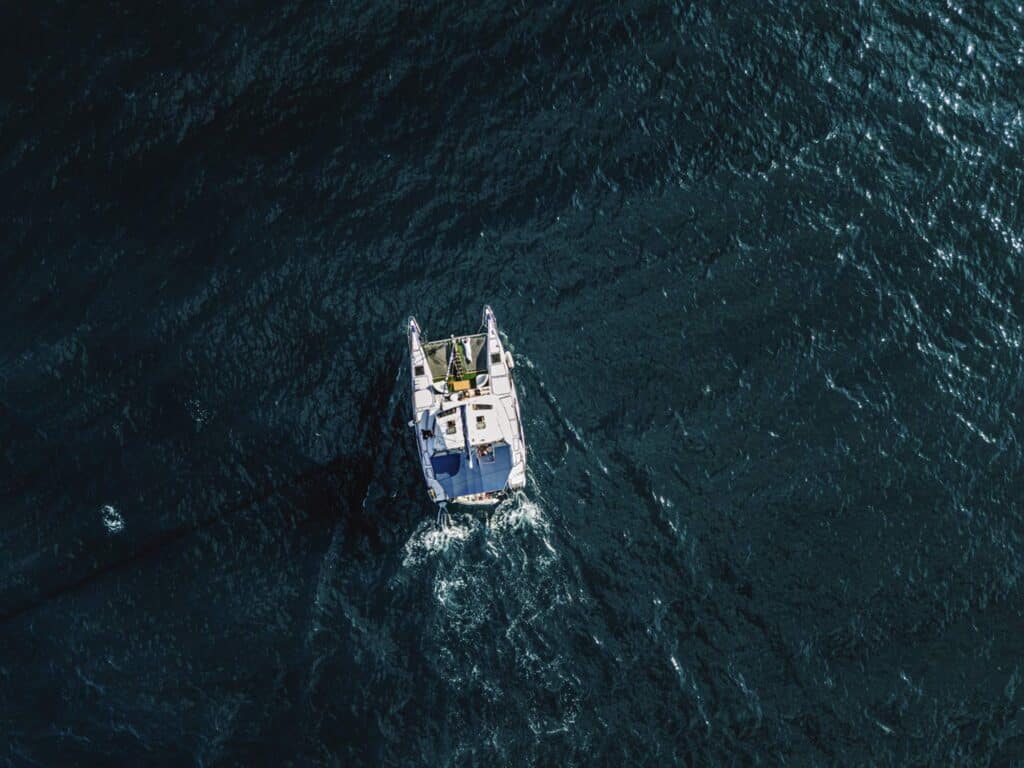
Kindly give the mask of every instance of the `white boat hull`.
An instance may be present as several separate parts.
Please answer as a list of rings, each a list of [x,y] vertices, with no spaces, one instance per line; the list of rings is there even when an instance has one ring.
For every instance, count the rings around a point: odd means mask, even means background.
[[[486,306],[483,313],[484,332],[424,343],[416,319],[410,318],[408,331],[410,358],[412,421],[420,463],[429,494],[433,501],[487,507],[498,502],[506,492],[525,486],[526,448],[518,400],[511,373],[514,364],[499,335],[493,312]]]

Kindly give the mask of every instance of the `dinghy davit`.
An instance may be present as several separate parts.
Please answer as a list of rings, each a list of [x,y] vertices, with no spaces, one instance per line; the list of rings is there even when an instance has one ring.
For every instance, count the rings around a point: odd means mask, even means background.
[[[511,373],[514,363],[511,353],[506,351],[499,335],[494,313],[488,305],[483,310],[483,332],[472,335],[454,336],[436,341],[423,341],[420,327],[414,317],[409,318],[408,329],[413,419],[408,423],[414,432],[421,465],[430,498],[443,506],[449,502],[468,505],[489,505],[497,503],[506,492],[525,486],[526,449],[518,400]]]

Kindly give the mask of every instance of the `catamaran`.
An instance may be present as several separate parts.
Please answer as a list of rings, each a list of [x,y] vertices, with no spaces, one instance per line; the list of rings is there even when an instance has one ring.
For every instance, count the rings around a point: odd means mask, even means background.
[[[443,508],[447,502],[469,505],[489,505],[497,503],[507,491],[524,487],[527,453],[516,390],[511,374],[514,364],[511,353],[504,348],[493,311],[486,305],[483,311],[482,333],[424,342],[420,328],[414,317],[410,317],[408,327],[413,419],[408,423],[413,430],[429,497]]]

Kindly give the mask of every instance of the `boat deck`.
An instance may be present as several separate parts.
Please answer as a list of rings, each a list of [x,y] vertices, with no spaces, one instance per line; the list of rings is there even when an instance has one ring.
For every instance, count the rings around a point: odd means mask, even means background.
[[[512,456],[508,444],[496,444],[493,449],[490,456],[474,456],[473,467],[469,467],[466,456],[462,451],[436,455],[431,458],[431,464],[437,481],[442,487],[449,498],[496,492],[505,488],[512,466]]]

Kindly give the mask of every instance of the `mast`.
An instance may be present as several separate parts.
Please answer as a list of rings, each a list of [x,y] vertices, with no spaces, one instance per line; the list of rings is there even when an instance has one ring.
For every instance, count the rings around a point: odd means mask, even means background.
[[[460,408],[464,437],[465,450],[468,466],[471,470],[473,467],[473,461],[468,424],[467,409],[466,404],[462,404]]]

